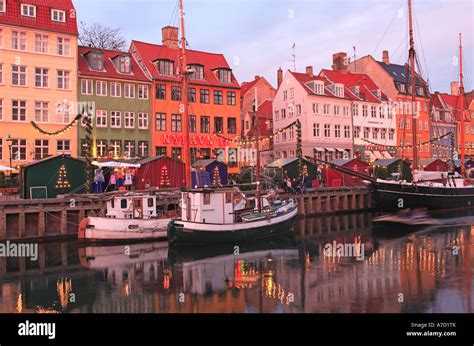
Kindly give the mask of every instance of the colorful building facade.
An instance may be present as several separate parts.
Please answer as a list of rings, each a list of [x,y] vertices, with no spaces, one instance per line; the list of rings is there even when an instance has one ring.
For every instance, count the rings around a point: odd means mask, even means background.
[[[390,100],[394,106],[393,110],[396,114],[397,128],[397,145],[405,149],[398,149],[398,157],[413,159],[413,150],[411,146],[415,144],[413,140],[411,77],[410,69],[408,65],[391,64],[388,51],[384,51],[382,61],[378,61],[369,55],[356,60],[348,64],[348,71],[355,73],[362,73],[367,74]],[[418,158],[423,159],[431,158],[431,141],[430,97],[427,83],[423,79],[420,75],[415,74],[416,113]]]
[[[226,60],[224,55],[192,50],[187,50],[188,76],[188,105],[190,140],[191,163],[201,159],[217,158],[219,148],[226,151],[225,161],[229,164],[229,173],[238,173],[235,150],[224,150],[235,146],[225,138],[234,139],[240,134],[240,86]],[[181,82],[179,77],[180,59],[181,52],[178,42],[178,27],[166,27],[162,29],[163,35],[162,45],[157,45],[136,41],[132,41],[130,52],[139,64],[147,77],[153,80],[151,134],[152,142],[152,154],[158,156],[166,155],[176,159],[181,159],[186,138],[183,127]]]
[[[76,155],[78,143],[76,125],[63,133],[54,136],[46,135],[31,125],[33,120],[43,132],[52,133],[60,131],[73,122],[77,114],[77,38],[78,34],[75,9],[71,0],[56,1],[10,0],[0,2],[0,164],[9,165],[11,160],[14,167],[41,159],[51,155],[62,154]]]
[[[78,79],[78,97],[80,104],[84,106],[84,114],[92,114],[92,154],[94,158],[127,158],[146,157],[150,155],[151,131],[150,117],[151,113],[151,80],[147,78],[133,57],[127,52],[114,51],[85,47],[79,47],[78,60],[79,64]],[[78,155],[85,156],[87,147],[86,136],[86,129],[83,121],[78,130],[80,142]]]

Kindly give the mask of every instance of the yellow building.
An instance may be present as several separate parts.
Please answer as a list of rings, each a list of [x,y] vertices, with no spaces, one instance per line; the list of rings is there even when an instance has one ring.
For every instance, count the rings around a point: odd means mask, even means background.
[[[42,133],[32,125],[30,121],[35,121],[42,130],[49,133],[60,131],[75,119],[77,106],[77,38],[78,34],[75,10],[71,0],[45,0],[40,2],[31,0],[0,0],[0,164],[9,166],[11,161],[13,168],[52,155],[63,153],[77,155],[77,130],[76,126],[60,135],[52,136]]]

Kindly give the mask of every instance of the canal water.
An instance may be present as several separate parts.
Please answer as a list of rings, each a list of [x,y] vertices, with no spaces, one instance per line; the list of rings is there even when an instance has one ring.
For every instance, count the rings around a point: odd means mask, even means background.
[[[472,313],[474,296],[474,217],[466,216],[448,219],[449,226],[410,232],[405,229],[378,229],[371,226],[372,215],[367,214],[354,214],[296,220],[292,234],[277,240],[245,244],[232,244],[208,248],[200,246],[168,249],[167,243],[150,243],[114,246],[78,247],[75,241],[40,245],[37,261],[9,257],[0,259],[0,313],[192,313],[320,313],[339,312],[343,313],[450,312]],[[352,249],[360,250],[350,254],[351,244],[357,244]]]

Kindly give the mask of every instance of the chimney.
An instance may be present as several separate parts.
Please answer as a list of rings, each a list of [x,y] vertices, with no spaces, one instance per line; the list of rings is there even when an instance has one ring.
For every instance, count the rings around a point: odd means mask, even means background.
[[[282,83],[283,77],[283,71],[281,67],[280,67],[277,72],[277,85],[279,88]]]
[[[257,80],[261,77],[259,75],[255,75],[254,79]]]
[[[310,77],[314,77],[313,72],[313,66],[307,66],[306,69],[306,74]]]
[[[333,62],[332,69],[336,71],[347,71],[348,64],[350,63],[350,59],[347,58],[347,54],[343,52],[341,52],[333,54]]]
[[[178,49],[179,47],[179,43],[178,34],[179,30],[178,27],[168,26],[162,28],[162,42],[163,46],[165,46],[169,48]]]
[[[459,94],[459,83],[457,81],[453,81],[452,83],[451,81],[451,95],[456,96],[460,95]]]
[[[383,51],[383,55],[382,59],[383,63],[387,64],[388,65],[390,64],[389,53],[389,51],[385,50]]]

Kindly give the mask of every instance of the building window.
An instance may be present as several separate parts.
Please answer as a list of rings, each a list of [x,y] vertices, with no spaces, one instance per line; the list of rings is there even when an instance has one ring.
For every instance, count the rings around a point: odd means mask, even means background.
[[[40,34],[36,34],[35,37],[35,52],[40,53],[48,53],[48,48],[49,36]]]
[[[130,74],[131,70],[130,68],[131,66],[130,61],[130,57],[126,55],[124,55],[117,57],[115,60],[115,65],[119,72],[119,73],[126,74]]]
[[[334,115],[340,115],[340,106],[334,106]]]
[[[140,99],[147,100],[149,97],[149,92],[148,85],[138,85],[138,98]]]
[[[0,64],[0,84],[3,84],[3,64]]]
[[[368,107],[367,105],[363,105],[362,108],[362,113],[363,117],[367,117],[368,115]]]
[[[171,100],[176,101],[181,101],[181,87],[177,86],[172,86],[171,91]]]
[[[159,74],[162,75],[172,76],[174,73],[174,62],[170,60],[160,60],[157,62],[157,66]]]
[[[82,80],[81,81],[81,94],[86,95],[92,95],[93,93],[93,82],[92,80],[88,80],[84,79]]]
[[[166,99],[166,86],[161,84],[157,84],[156,87],[156,99]]]
[[[26,49],[26,32],[24,32],[12,31],[12,49],[16,50],[20,50],[25,51]]]
[[[215,90],[214,93],[214,104],[218,105],[222,105],[223,103],[223,92],[221,91]]]
[[[313,123],[313,137],[320,137],[320,124],[316,123]]]
[[[394,129],[390,129],[389,132],[389,139],[392,140],[394,139],[395,130]]]
[[[355,126],[354,129],[354,136],[355,138],[359,138],[360,137],[360,133],[361,129],[359,126]]]
[[[171,158],[177,160],[181,160],[182,156],[182,148],[180,147],[172,147],[171,150]]]
[[[57,54],[61,56],[70,56],[70,39],[66,38],[58,37],[57,40]],[[100,54],[99,53],[100,59],[95,59],[98,63],[97,68],[96,68],[91,67],[96,70],[102,71],[103,70],[103,66],[102,55]]]
[[[326,104],[324,104],[323,111],[324,115],[328,115],[330,112],[330,105]]]
[[[96,95],[99,96],[107,96],[107,82],[103,81],[96,81]]]
[[[188,65],[188,69],[191,70],[189,77],[191,79],[196,79],[203,80],[204,78],[204,66],[202,65],[194,64],[190,64],[192,65]]]
[[[12,65],[12,85],[19,86],[26,86],[27,81],[26,78],[27,78],[26,71],[26,66]]]
[[[105,110],[96,110],[96,126],[99,127],[107,127],[107,111]]]
[[[379,108],[379,115],[381,119],[385,118],[385,113],[384,108],[385,107],[381,106]]]
[[[368,139],[369,137],[370,132],[370,128],[366,127],[364,127],[363,133],[363,137],[364,139]]]
[[[344,127],[344,138],[350,138],[350,126],[346,125]]]
[[[155,116],[155,123],[156,131],[166,131],[166,114],[164,113],[156,113]]]
[[[286,117],[286,109],[282,109],[281,112],[281,119],[285,119]]]
[[[226,69],[218,69],[217,71],[218,79],[220,82],[225,83],[232,83],[232,75],[230,70]]]
[[[22,100],[12,100],[12,120],[15,121],[26,121],[26,101]]]
[[[330,124],[324,124],[324,137],[327,138],[331,137],[331,135]]]
[[[107,153],[107,140],[102,140],[100,139],[96,141],[96,151],[97,156],[102,157],[106,155]]]
[[[124,94],[125,98],[135,98],[135,84],[124,83]]]
[[[156,156],[160,157],[161,156],[167,156],[167,147],[160,146],[155,148]]]
[[[286,101],[288,97],[288,93],[287,90],[284,90],[283,93],[283,100]]]
[[[336,138],[340,138],[341,136],[341,125],[335,125],[335,136]]]
[[[172,114],[171,117],[171,131],[174,132],[181,132],[182,130],[181,115],[179,114]]]
[[[275,113],[275,121],[278,121],[279,119],[279,113],[281,113],[277,110],[273,113]]]
[[[145,113],[141,112],[139,113],[138,114],[138,128],[141,129],[148,129],[149,125],[148,117],[148,113]]]
[[[194,115],[190,115],[189,118],[189,131],[193,133],[197,132],[196,131],[196,116]]]
[[[70,113],[71,111],[70,107],[69,102],[66,101],[62,102],[58,102],[56,103],[56,107],[57,123],[64,124],[70,123],[69,122]]]
[[[35,140],[35,159],[38,160],[42,159],[48,156],[49,154],[49,144],[48,140]]]
[[[296,115],[298,116],[302,114],[302,109],[301,105],[296,105]]]
[[[210,94],[208,89],[201,89],[200,92],[200,102],[204,104],[209,104],[210,100]]]
[[[36,17],[36,6],[27,4],[21,4],[21,12],[22,16],[31,17]]]
[[[125,128],[135,128],[135,113],[133,112],[125,112],[124,115]]]
[[[65,11],[62,10],[52,9],[52,18],[51,16],[52,21],[61,22],[63,22],[63,24],[66,20],[66,16]]]
[[[197,102],[196,101],[196,89],[194,88],[188,88],[188,102],[193,103]]]
[[[60,89],[66,90],[70,90],[70,71],[60,70],[58,70],[57,73],[57,88]]]
[[[386,129],[381,129],[380,135],[381,134],[380,138],[383,140],[387,139],[386,138]]]
[[[113,156],[120,156],[121,154],[121,140],[111,140],[110,143],[110,148],[113,154]]]
[[[214,132],[217,133],[222,134],[224,131],[223,127],[224,123],[223,122],[223,118],[221,117],[215,117],[214,120]]]
[[[352,115],[354,116],[358,116],[359,114],[359,106],[356,104],[352,104]]]
[[[236,104],[236,93],[234,92],[227,92],[227,105],[235,106]]]
[[[47,102],[35,102],[35,120],[36,122],[47,123],[49,118],[49,103]]]
[[[110,85],[110,96],[115,97],[121,97],[121,83],[117,82],[111,82]]]
[[[373,128],[372,131],[372,138],[374,139],[378,139],[378,137],[379,129],[377,128]]]
[[[121,128],[121,112],[117,111],[111,111],[111,117],[110,121],[112,129],[113,128]]]
[[[319,112],[319,104],[317,103],[313,103],[312,106],[313,114],[318,114]]]
[[[48,69],[46,68],[35,68],[35,87],[44,88],[50,87],[49,86],[49,76]]]
[[[373,106],[369,107],[371,108],[371,114],[372,118],[376,118],[377,116],[377,107]]]
[[[237,132],[237,123],[236,118],[232,117],[229,117],[227,120],[228,126],[227,124],[228,134],[236,134]]]
[[[344,116],[348,116],[349,114],[349,107],[345,106],[343,108],[343,114]]]
[[[142,157],[147,157],[148,155],[148,142],[146,141],[139,141],[138,144],[138,148],[139,156]]]
[[[135,151],[135,141],[127,140],[125,141],[124,142],[124,149],[125,153],[124,153],[126,157],[134,157],[136,156]]]
[[[0,12],[6,12],[6,0],[0,0]]]
[[[12,159],[14,161],[22,161],[26,160],[26,152],[27,148],[26,143],[26,139],[13,139],[11,143],[11,147]]]
[[[70,153],[71,151],[71,149],[70,140],[66,140],[60,139],[62,140],[57,140],[56,145],[56,149],[58,153]]]
[[[210,133],[210,117],[208,116],[201,116],[200,119],[200,125],[201,133]]]
[[[3,120],[3,99],[0,99],[0,121]],[[0,152],[1,154],[1,149]]]

